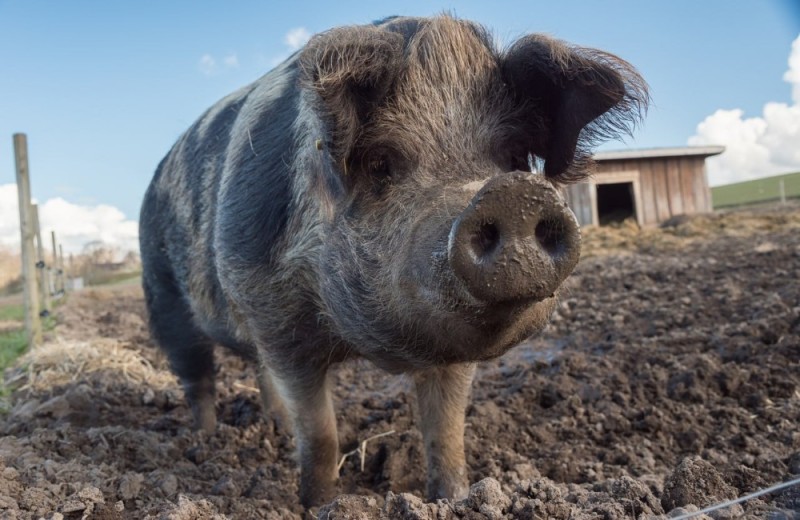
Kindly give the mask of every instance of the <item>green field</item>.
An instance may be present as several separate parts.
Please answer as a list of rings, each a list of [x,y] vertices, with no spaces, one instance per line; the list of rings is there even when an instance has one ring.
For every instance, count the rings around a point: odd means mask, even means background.
[[[714,209],[775,201],[780,200],[780,185],[782,180],[786,199],[800,197],[800,171],[792,174],[787,174],[769,177],[711,188],[712,202]]]
[[[22,354],[27,349],[27,340],[24,328],[5,332],[0,332],[0,375],[2,375],[2,371],[12,364],[14,360]],[[2,383],[0,380],[0,388],[2,388]]]
[[[24,319],[24,308],[22,304],[5,304],[0,306],[0,321],[18,321],[22,322]]]
[[[0,395],[2,395],[2,372],[12,364],[17,357],[24,353],[27,348],[28,343],[24,326],[24,308],[22,304],[11,304],[0,304],[0,321],[15,322],[19,322],[19,328],[15,328],[4,330],[0,330]],[[43,331],[50,331],[55,327],[56,323],[55,319],[52,315],[42,319],[42,325]],[[54,306],[59,305],[61,301],[54,302]]]
[[[14,303],[4,303],[0,300],[0,322],[19,322],[19,328],[5,329],[0,329],[0,396],[2,396],[2,371],[9,367],[27,348],[27,340],[24,328],[24,308],[22,304]],[[105,273],[91,279],[87,285],[95,286],[102,285],[141,285],[141,271]],[[52,315],[42,320],[42,326],[44,331],[52,330],[55,326],[55,319]],[[53,309],[64,302],[63,298],[52,301]]]
[[[20,329],[0,331],[0,373],[12,363],[18,356],[24,352],[27,346],[27,338],[22,323],[24,319],[24,307],[20,304],[5,304],[0,306],[0,321],[5,321],[20,322]]]

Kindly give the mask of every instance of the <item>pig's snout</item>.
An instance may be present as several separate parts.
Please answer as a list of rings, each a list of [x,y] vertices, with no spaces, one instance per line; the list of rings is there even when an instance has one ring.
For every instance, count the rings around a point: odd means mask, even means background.
[[[452,225],[448,242],[448,257],[451,268],[472,296],[483,302],[492,303],[516,300],[540,301],[552,295],[577,264],[580,252],[580,231],[574,216],[553,187],[543,176],[519,171],[495,176],[486,183]]]

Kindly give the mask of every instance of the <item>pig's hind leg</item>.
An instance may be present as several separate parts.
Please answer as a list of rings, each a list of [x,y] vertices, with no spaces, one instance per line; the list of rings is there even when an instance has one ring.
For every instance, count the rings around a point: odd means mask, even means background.
[[[257,369],[257,378],[263,410],[263,414],[266,420],[269,415],[272,415],[279,429],[285,429],[289,428],[289,424],[287,412],[283,402],[275,387],[271,375],[266,367],[262,366]]]
[[[167,277],[156,278],[150,273],[145,273],[143,284],[146,302],[149,312],[149,324],[154,337],[167,356],[173,371],[179,378],[183,386],[185,395],[193,414],[195,428],[213,433],[216,426],[215,399],[215,371],[213,354],[214,344],[194,323],[192,313],[187,303]]]

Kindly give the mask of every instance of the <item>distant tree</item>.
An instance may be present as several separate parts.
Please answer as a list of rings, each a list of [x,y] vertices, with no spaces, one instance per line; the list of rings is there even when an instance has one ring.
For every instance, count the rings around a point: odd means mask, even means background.
[[[87,257],[89,262],[94,265],[106,264],[113,263],[117,256],[117,252],[113,247],[109,246],[99,239],[85,243],[82,254]]]

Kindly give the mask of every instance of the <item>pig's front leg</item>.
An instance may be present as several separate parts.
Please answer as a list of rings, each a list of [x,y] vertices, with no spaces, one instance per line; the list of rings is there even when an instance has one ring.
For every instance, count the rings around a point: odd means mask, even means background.
[[[282,399],[294,431],[300,468],[300,502],[306,508],[319,505],[332,498],[337,477],[337,460],[339,455],[336,422],[330,389],[326,375],[328,366],[323,367],[305,367],[294,369],[268,367],[269,375],[275,388]]]
[[[468,403],[471,383],[475,368],[475,364],[455,364],[450,366],[427,369],[415,372],[414,377],[417,395],[421,429],[425,445],[428,469],[427,496],[430,501],[440,498],[460,499],[467,497],[468,489],[464,449],[464,432],[465,410]]]

